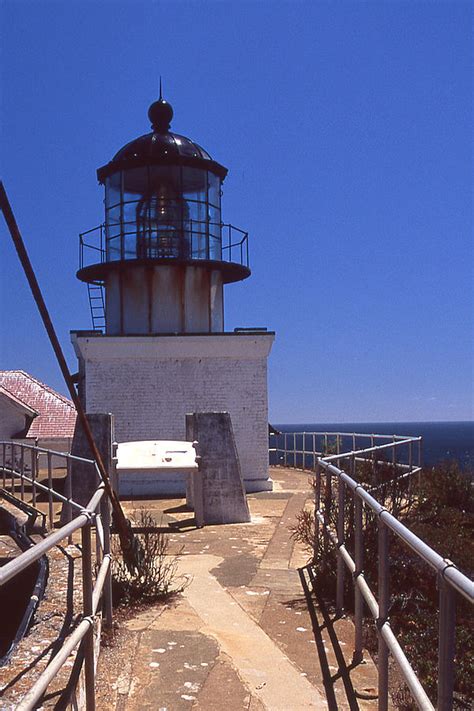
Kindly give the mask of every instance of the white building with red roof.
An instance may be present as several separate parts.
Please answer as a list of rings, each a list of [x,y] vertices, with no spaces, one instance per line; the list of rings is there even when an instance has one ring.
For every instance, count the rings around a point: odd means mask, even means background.
[[[17,439],[33,441],[40,446],[62,451],[69,451],[73,436],[76,418],[76,411],[71,400],[60,394],[47,385],[22,370],[11,370],[9,371],[0,371],[0,440]]]

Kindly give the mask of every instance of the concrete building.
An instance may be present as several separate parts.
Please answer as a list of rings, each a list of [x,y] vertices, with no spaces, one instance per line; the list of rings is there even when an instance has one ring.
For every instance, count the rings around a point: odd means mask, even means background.
[[[162,97],[148,109],[153,131],[127,144],[98,173],[99,182],[105,186],[105,223],[81,236],[81,262],[77,277],[88,284],[94,331],[72,331],[72,341],[79,361],[79,391],[89,413],[112,412],[115,417],[116,437],[119,442],[139,440],[177,440],[185,438],[185,413],[200,411],[229,411],[247,491],[269,490],[268,458],[267,360],[275,334],[262,329],[243,329],[226,333],[224,326],[224,285],[250,277],[247,233],[221,221],[221,185],[228,171],[194,141],[170,131],[173,109]],[[172,487],[177,494],[185,490],[179,476]]]

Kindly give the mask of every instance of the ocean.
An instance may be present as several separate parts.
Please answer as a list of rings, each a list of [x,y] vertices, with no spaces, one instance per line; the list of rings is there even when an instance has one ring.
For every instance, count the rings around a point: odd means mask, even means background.
[[[423,436],[423,466],[433,466],[445,460],[456,460],[463,470],[474,469],[474,421],[460,421],[458,422],[395,422],[373,423],[323,423],[301,424],[275,424],[274,427],[281,432],[341,432],[369,434],[373,433],[377,434]]]

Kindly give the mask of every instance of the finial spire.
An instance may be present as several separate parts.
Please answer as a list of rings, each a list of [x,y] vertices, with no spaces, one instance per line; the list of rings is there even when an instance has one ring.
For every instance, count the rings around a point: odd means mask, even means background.
[[[170,104],[163,98],[162,85],[162,78],[160,74],[159,85],[159,99],[151,104],[148,113],[152,126],[153,130],[158,133],[166,133],[170,130],[170,125],[173,115],[173,110]]]

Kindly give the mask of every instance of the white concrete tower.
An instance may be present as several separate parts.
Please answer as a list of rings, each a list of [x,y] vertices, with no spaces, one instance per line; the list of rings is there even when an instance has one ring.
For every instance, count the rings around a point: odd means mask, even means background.
[[[270,489],[268,469],[267,359],[275,334],[261,329],[245,329],[230,333],[224,332],[224,284],[248,278],[248,234],[221,221],[222,183],[228,170],[210,157],[198,144],[169,130],[174,110],[161,96],[148,110],[153,130],[124,146],[110,162],[97,171],[99,182],[105,186],[105,224],[80,235],[80,268],[76,276],[88,284],[94,331],[73,331],[72,338],[79,362],[79,389],[88,412],[113,412],[118,442],[157,439],[185,439],[185,413],[199,411],[226,411],[230,412],[247,491]],[[164,489],[178,493],[184,490],[180,476]]]

